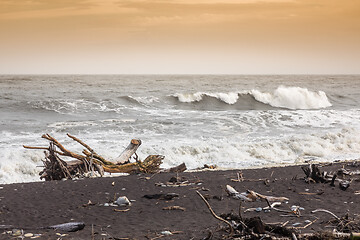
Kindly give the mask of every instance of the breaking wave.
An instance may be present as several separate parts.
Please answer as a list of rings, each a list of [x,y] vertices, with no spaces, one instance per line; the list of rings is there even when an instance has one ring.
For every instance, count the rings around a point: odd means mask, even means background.
[[[274,92],[263,92],[255,89],[248,91],[237,92],[219,93],[195,92],[197,93],[178,93],[171,95],[181,103],[186,103],[216,105],[222,104],[226,108],[224,105],[233,105],[237,109],[249,109],[247,110],[257,109],[282,108],[295,110],[298,109],[319,109],[332,106],[324,91],[313,92],[305,88],[279,86]]]

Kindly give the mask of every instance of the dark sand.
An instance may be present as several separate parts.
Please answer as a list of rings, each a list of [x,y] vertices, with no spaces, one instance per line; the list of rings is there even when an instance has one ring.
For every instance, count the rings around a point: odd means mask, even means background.
[[[304,181],[304,174],[300,166],[269,168],[242,171],[245,181],[241,182],[230,181],[237,178],[237,170],[227,171],[182,172],[178,176],[203,183],[179,187],[158,187],[156,183],[168,181],[177,174],[171,173],[164,173],[153,175],[134,175],[121,177],[27,183],[1,185],[0,194],[0,225],[12,225],[16,228],[24,229],[24,233],[42,234],[39,239],[57,239],[59,231],[38,229],[45,226],[75,221],[85,222],[85,229],[69,234],[61,239],[138,239],[147,239],[156,238],[163,231],[178,232],[170,236],[161,237],[161,239],[201,239],[207,236],[209,231],[214,232],[214,239],[218,239],[227,233],[223,231],[215,232],[220,226],[227,226],[213,217],[204,203],[194,190],[198,190],[204,195],[208,194],[211,198],[209,202],[217,214],[234,212],[238,213],[239,201],[229,197],[225,191],[225,186],[229,184],[241,193],[249,189],[265,195],[286,197],[290,199],[287,204],[283,203],[279,208],[288,210],[293,204],[304,208],[301,217],[282,217],[283,213],[275,211],[267,212],[244,212],[247,208],[258,207],[267,207],[266,202],[242,202],[242,214],[244,218],[259,216],[266,223],[282,223],[289,221],[286,226],[291,226],[295,223],[300,223],[299,227],[306,225],[306,220],[314,221],[315,217],[319,218],[316,222],[304,229],[299,229],[299,232],[313,232],[323,230],[331,231],[333,227],[327,221],[334,219],[329,213],[311,213],[311,211],[320,208],[326,209],[341,217],[347,213],[352,217],[357,217],[360,212],[359,196],[354,193],[360,190],[360,182],[354,180],[346,191],[341,190],[338,185],[332,188],[329,184],[315,183],[309,184]],[[115,197],[126,196],[131,200],[135,200],[130,207],[106,207],[102,204],[112,201]],[[144,194],[155,194],[158,193],[176,193],[180,196],[170,201],[144,198]],[[359,164],[355,163],[339,163],[320,168],[326,171],[338,169],[342,166],[352,171],[360,169]],[[174,205],[184,207],[187,211],[175,210],[163,210],[163,208]],[[0,239],[11,239],[11,234],[0,234]],[[113,209],[131,209],[126,212],[118,212]],[[261,180],[255,181],[260,178],[269,180],[267,185]],[[90,201],[96,205],[86,205]]]

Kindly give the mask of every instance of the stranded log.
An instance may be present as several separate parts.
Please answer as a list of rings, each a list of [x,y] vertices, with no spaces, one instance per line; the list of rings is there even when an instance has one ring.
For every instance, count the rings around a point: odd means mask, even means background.
[[[127,147],[117,158],[112,161],[113,162],[116,164],[124,164],[129,162],[130,158],[136,151],[141,144],[141,140],[139,139],[132,139],[130,143]]]

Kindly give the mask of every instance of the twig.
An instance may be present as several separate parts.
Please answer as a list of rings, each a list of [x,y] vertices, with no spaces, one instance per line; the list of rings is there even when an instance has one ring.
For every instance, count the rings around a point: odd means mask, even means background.
[[[242,202],[243,201],[239,201],[239,215],[241,222],[243,220],[241,212]]]
[[[297,240],[296,234],[293,232],[292,234],[292,238],[293,240]]]
[[[297,229],[304,229],[311,225],[319,219],[317,217],[316,219],[306,225],[302,227],[294,227]]]
[[[226,220],[216,215],[215,213],[208,202],[199,191],[196,190],[196,192],[201,198],[203,200],[207,206],[212,215],[217,219],[225,223],[229,226],[230,230],[230,236],[232,236],[234,232],[234,230],[231,224]]]
[[[126,212],[130,210],[131,209],[126,209],[122,210],[118,209],[114,209],[115,212]]]
[[[325,212],[331,215],[336,218],[336,219],[340,221],[341,219],[333,213],[327,210],[323,209],[315,209],[317,210],[313,210],[312,213],[321,212]]]

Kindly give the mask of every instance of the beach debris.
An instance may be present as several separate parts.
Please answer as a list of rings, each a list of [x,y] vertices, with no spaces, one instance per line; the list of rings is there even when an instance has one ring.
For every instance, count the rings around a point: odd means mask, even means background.
[[[70,222],[66,223],[56,225],[53,225],[46,228],[53,229],[58,231],[69,232],[73,232],[81,230],[85,227],[85,223],[83,222]]]
[[[169,206],[167,207],[163,207],[163,210],[177,210],[186,211],[186,208],[179,206]]]
[[[5,230],[9,229],[13,229],[15,227],[12,225],[0,225],[0,231],[1,229]]]
[[[262,199],[269,201],[279,201],[281,202],[289,200],[288,198],[284,197],[280,197],[268,196],[257,193],[251,190],[247,190],[246,192],[240,193],[234,189],[234,188],[229,185],[226,185],[226,190],[229,195],[236,199],[242,200],[243,201],[247,201],[251,202],[256,201]]]
[[[118,206],[131,206],[131,202],[129,200],[126,196],[122,196],[118,198],[115,202]]]
[[[96,204],[91,202],[93,201],[89,200],[88,203],[81,205],[84,207],[92,206]]]
[[[170,193],[164,194],[160,193],[162,194],[148,194],[143,196],[144,198],[151,199],[169,200],[171,200],[176,197],[178,197],[180,196],[176,193]]]
[[[24,237],[29,237],[29,238],[34,236],[34,234],[32,233],[28,233],[24,234]]]
[[[194,185],[198,185],[202,183],[202,181],[198,179],[189,179],[189,180],[184,177],[174,176],[172,177],[171,177],[169,181],[165,183],[160,183],[162,182],[155,183],[156,186],[167,187],[180,187]]]
[[[161,234],[166,236],[171,235],[173,235],[173,233],[169,231],[162,231]]]
[[[196,192],[205,203],[208,208],[210,212],[216,219],[221,221],[225,223],[229,226],[230,230],[230,232],[229,236],[232,236],[234,232],[234,229],[231,223],[226,220],[222,218],[217,215],[216,214],[213,210],[208,202],[199,191],[196,191]]]
[[[65,148],[62,144],[49,134],[45,134],[41,137],[51,142],[49,147],[39,147],[23,146],[24,148],[31,149],[46,150],[45,153],[44,168],[40,173],[40,178],[48,181],[52,180],[71,179],[77,177],[94,177],[103,176],[104,172],[115,173],[137,173],[141,172],[146,173],[155,173],[160,171],[160,166],[165,156],[159,155],[150,155],[143,161],[139,160],[136,151],[141,144],[141,140],[137,139],[132,139],[126,149],[114,160],[107,160],[98,154],[88,145],[79,139],[69,134],[66,135],[84,147],[82,154],[75,153]],[[68,161],[61,159],[58,155],[72,158],[74,160]],[[131,158],[134,155],[135,162],[130,162]]]
[[[11,234],[13,236],[19,236],[23,235],[23,230],[21,229],[12,229]]]
[[[327,181],[324,176],[324,173],[320,171],[316,164],[311,164],[308,166],[303,166],[301,167],[304,172],[306,176],[306,177],[305,181],[309,183],[312,182],[314,182],[319,183],[319,182],[323,183]]]
[[[351,181],[347,181],[346,180],[339,182],[339,186],[341,190],[345,191],[350,185]]]
[[[56,233],[57,236],[62,237],[68,236],[68,234],[66,234]]]
[[[323,212],[327,213],[331,215],[338,220],[340,220],[340,218],[333,213],[328,210],[324,209],[318,209],[314,210],[310,213]]]
[[[115,212],[126,212],[130,210],[131,209],[114,209]]]

